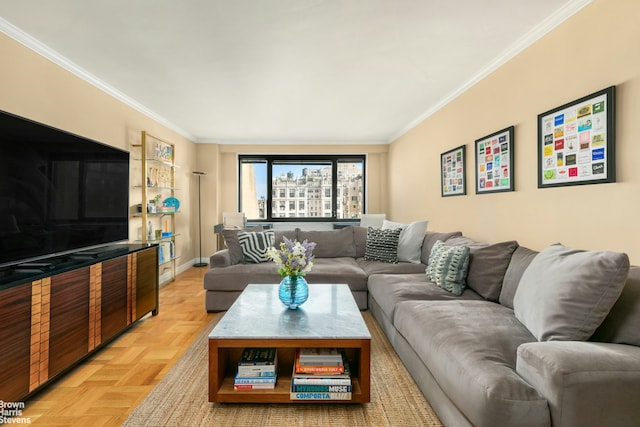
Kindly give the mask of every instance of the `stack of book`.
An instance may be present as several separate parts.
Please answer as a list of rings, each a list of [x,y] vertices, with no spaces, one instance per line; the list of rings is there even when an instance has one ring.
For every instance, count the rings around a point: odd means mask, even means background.
[[[297,350],[291,382],[290,400],[352,400],[352,382],[348,364],[342,350],[335,348],[302,348]]]
[[[277,352],[275,348],[244,348],[238,364],[238,368],[237,373],[234,379],[234,390],[274,389],[277,379],[277,364],[278,366]]]

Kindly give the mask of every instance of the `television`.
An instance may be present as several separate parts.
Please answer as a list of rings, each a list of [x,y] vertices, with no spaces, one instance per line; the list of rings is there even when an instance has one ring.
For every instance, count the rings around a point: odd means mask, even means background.
[[[18,264],[23,265],[55,256],[101,247],[128,240],[129,230],[129,152],[119,149],[5,112],[0,111],[0,268],[4,269]]]

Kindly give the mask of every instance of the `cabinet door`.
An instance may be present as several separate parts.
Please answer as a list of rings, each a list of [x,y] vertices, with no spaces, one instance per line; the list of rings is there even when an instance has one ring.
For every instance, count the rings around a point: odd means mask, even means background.
[[[157,245],[148,249],[143,250],[137,253],[136,282],[136,309],[134,321],[137,320],[151,311],[156,312],[158,308],[158,256]]]
[[[90,318],[90,268],[87,267],[57,275],[51,277],[49,355],[49,369],[48,373],[50,378],[79,360],[87,354],[89,350]]]
[[[18,400],[29,392],[30,368],[31,311],[31,283],[28,283],[0,291],[0,342],[2,346],[0,353],[0,400],[9,402]]]
[[[122,256],[102,263],[101,287],[101,301],[100,305],[101,321],[101,342],[104,342],[126,328],[127,324],[127,300],[128,260],[128,256]]]

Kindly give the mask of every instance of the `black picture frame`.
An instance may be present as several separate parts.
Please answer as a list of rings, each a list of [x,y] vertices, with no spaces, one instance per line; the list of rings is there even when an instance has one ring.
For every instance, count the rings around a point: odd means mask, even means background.
[[[514,125],[506,128],[476,140],[475,143],[475,160],[476,194],[486,194],[500,192],[507,192],[515,190],[514,176]]]
[[[605,183],[616,182],[615,153],[615,86],[611,86],[538,115],[538,188]]]
[[[466,195],[466,145],[462,145],[441,154],[441,193],[442,197]]]

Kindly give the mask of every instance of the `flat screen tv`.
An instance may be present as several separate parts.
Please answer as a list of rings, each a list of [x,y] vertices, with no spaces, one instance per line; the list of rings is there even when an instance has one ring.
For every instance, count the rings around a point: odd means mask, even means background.
[[[0,111],[0,268],[106,245],[128,240],[129,170],[129,153],[125,151],[63,131],[8,113]]]

